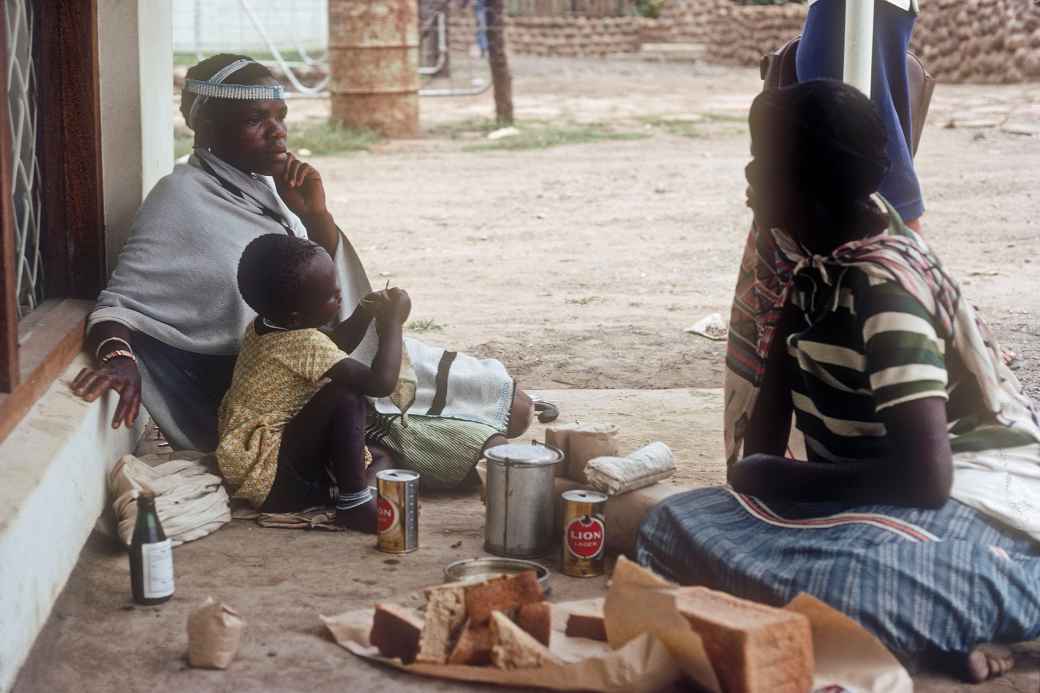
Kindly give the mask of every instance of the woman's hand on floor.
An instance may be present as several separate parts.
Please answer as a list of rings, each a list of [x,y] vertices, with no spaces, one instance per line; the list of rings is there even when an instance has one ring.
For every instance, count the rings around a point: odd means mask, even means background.
[[[119,393],[119,401],[112,422],[114,430],[125,423],[127,427],[131,426],[138,417],[141,400],[141,378],[136,362],[128,358],[115,358],[106,366],[99,368],[85,368],[76,376],[71,385],[72,393],[91,403],[110,389]]]

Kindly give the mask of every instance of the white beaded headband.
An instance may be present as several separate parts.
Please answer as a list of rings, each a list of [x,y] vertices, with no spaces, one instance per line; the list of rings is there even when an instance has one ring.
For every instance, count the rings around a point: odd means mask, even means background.
[[[256,63],[249,59],[239,59],[221,69],[207,80],[187,79],[183,90],[196,95],[190,110],[187,122],[190,127],[194,128],[194,122],[197,114],[202,105],[211,98],[242,100],[272,100],[284,98],[284,88],[280,85],[259,85],[223,84],[224,80],[247,65]]]

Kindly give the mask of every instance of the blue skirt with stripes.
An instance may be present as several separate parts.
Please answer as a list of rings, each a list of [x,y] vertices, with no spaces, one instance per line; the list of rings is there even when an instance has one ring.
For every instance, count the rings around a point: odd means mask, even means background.
[[[970,508],[952,499],[939,511],[886,506],[839,507],[834,504],[769,503],[722,488],[706,488],[675,495],[655,507],[640,527],[636,550],[637,561],[680,584],[703,585],[773,605],[781,606],[803,591],[813,595],[861,623],[895,652],[906,655],[929,651],[966,652],[983,642],[1020,642],[1040,638],[1040,544],[1001,528]]]

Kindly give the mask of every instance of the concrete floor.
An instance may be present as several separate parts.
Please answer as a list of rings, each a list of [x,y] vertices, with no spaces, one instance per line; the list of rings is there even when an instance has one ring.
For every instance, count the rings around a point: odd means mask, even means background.
[[[371,538],[355,534],[263,529],[249,521],[234,521],[211,536],[175,549],[176,596],[159,607],[135,607],[130,600],[127,556],[99,531],[91,537],[14,687],[16,693],[35,691],[306,691],[310,692],[379,689],[400,691],[481,690],[486,688],[414,677],[366,663],[333,644],[317,616],[330,615],[391,599],[419,605],[418,589],[441,582],[443,568],[455,559],[482,555],[484,511],[476,492],[423,497],[420,549],[411,555],[393,556],[377,552]],[[622,449],[631,449],[653,439],[663,440],[675,450],[682,483],[692,485],[718,483],[723,475],[720,434],[721,392],[716,390],[568,391],[540,393],[561,405],[561,419],[616,423],[621,429]],[[226,672],[189,669],[185,659],[187,614],[209,595],[233,606],[247,622],[239,655]],[[940,675],[918,676],[918,691],[1037,691],[1040,687],[1040,658],[1029,656],[1014,676],[981,687],[958,686]],[[603,595],[607,579],[571,579],[553,572],[551,599],[561,601]],[[544,561],[555,571],[558,561],[551,556]],[[541,438],[540,426],[524,437]]]

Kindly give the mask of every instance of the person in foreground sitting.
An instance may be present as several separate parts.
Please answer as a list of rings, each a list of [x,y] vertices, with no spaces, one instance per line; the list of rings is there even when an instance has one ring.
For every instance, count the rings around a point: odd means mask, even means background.
[[[1040,636],[1040,417],[1003,361],[989,331],[921,237],[905,227],[897,211],[875,192],[887,168],[884,127],[870,101],[855,89],[836,81],[815,81],[761,94],[749,112],[753,160],[747,169],[756,227],[772,234],[794,278],[777,296],[758,295],[751,349],[731,350],[727,358],[726,417],[729,487],[696,490],[671,497],[653,509],[639,530],[637,559],[663,575],[685,584],[702,584],[777,606],[806,591],[859,621],[899,655],[927,656],[967,680],[980,681],[1009,671],[1014,661],[979,645],[1030,640]],[[807,461],[786,458],[792,412],[806,442]]]
[[[336,486],[337,523],[372,534],[376,529],[376,502],[365,471],[375,472],[365,441],[367,397],[386,397],[396,388],[401,365],[402,341],[401,327],[411,309],[408,294],[396,288],[367,296],[351,316],[327,334],[319,328],[329,323],[340,309],[341,295],[332,258],[323,247],[307,239],[270,233],[254,239],[244,250],[238,268],[238,285],[244,301],[259,314],[245,331],[231,383],[218,412],[219,445],[216,452],[218,464],[235,497],[243,498],[262,512],[291,512],[329,503],[331,480]],[[370,367],[349,358],[374,318],[379,339],[378,351]]]

